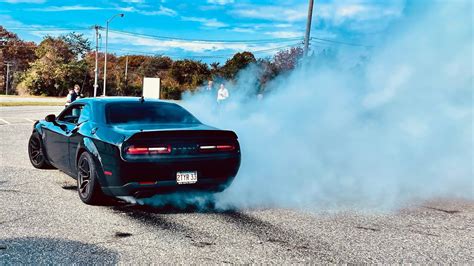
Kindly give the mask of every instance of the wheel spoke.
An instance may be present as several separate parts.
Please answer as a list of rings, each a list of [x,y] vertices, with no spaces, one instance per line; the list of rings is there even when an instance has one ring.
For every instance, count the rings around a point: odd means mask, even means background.
[[[39,165],[43,162],[44,158],[41,149],[41,145],[40,140],[36,137],[33,136],[30,140],[29,144],[29,148],[30,158],[33,164],[35,165]]]
[[[84,158],[79,162],[78,171],[79,169],[79,174],[78,178],[79,188],[78,187],[79,192],[83,197],[87,197],[90,191],[89,184],[90,186],[91,177],[90,166],[88,160]]]
[[[34,159],[36,159],[40,154],[40,152],[38,151],[32,151],[31,153],[31,157]]]
[[[79,171],[80,169],[81,174],[88,175],[89,171],[84,168],[83,166],[79,166]]]
[[[32,141],[30,143],[31,148],[33,148],[35,150],[39,149],[39,144],[38,140],[34,139],[32,139]]]
[[[79,188],[81,193],[84,194],[86,193],[88,187],[89,181],[90,180],[83,180],[81,183]]]

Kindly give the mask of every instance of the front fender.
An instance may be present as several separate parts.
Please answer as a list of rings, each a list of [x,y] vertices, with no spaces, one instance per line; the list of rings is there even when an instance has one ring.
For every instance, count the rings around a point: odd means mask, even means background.
[[[35,131],[39,133],[37,134],[40,134],[41,137],[43,133],[43,129],[41,125],[43,125],[39,122],[41,121],[36,121],[33,126],[33,132],[35,132]]]

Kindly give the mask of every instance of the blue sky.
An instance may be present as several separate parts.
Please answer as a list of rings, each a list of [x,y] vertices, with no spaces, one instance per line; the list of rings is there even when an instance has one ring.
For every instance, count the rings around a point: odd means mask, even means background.
[[[176,58],[192,58],[207,61],[221,61],[238,51],[248,50],[256,52],[257,57],[269,56],[282,48],[298,45],[302,42],[307,14],[308,0],[260,0],[256,1],[220,0],[181,1],[175,0],[121,0],[116,1],[100,0],[95,1],[59,0],[0,0],[0,25],[18,34],[21,38],[38,42],[47,34],[56,35],[74,30],[93,40],[93,31],[90,27],[96,24],[104,26],[107,19],[115,14],[124,13],[124,18],[117,17],[110,23],[109,42],[110,52],[121,54],[164,54]],[[315,4],[312,31],[313,37],[342,42],[369,44],[373,40],[384,34],[392,22],[403,17],[406,10],[404,0],[316,0]],[[337,45],[331,42],[315,41],[311,47],[317,52],[325,47]],[[106,33],[102,31],[102,49]]]

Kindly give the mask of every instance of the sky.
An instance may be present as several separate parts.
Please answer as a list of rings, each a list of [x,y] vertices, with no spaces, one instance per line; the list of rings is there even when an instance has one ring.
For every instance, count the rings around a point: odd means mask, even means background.
[[[189,1],[167,0],[98,0],[94,1],[62,0],[0,0],[0,25],[17,34],[24,40],[39,42],[46,35],[58,35],[73,31],[81,33],[95,43],[93,25],[106,26],[106,21],[116,14],[124,13],[124,17],[116,17],[110,22],[108,42],[109,51],[120,55],[127,54],[163,54],[175,59],[188,58],[206,61],[223,61],[236,52],[251,51],[258,57],[270,56],[279,50],[295,46],[301,46],[306,26],[308,0],[242,0],[203,0]],[[369,46],[386,33],[393,22],[403,18],[407,9],[405,0],[315,0],[311,32],[312,39],[311,48],[314,53],[328,47],[353,44]],[[105,30],[101,30],[100,49],[105,48]]]

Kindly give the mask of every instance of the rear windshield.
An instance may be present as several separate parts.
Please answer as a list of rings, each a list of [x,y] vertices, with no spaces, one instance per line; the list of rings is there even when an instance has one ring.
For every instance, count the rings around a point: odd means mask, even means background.
[[[142,103],[138,101],[137,102],[115,103],[109,103],[106,107],[106,113],[107,123],[112,124],[135,123],[143,123],[147,124],[152,123],[178,123],[195,124],[200,123],[196,118],[183,108],[176,104],[169,103],[145,102]]]

